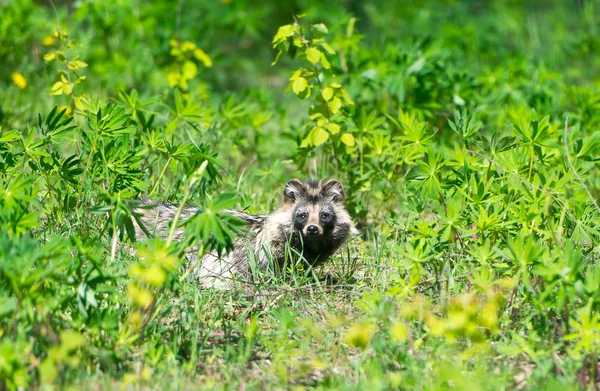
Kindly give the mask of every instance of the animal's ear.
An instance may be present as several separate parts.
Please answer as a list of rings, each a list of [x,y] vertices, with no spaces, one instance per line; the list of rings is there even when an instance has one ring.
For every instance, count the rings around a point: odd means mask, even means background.
[[[284,198],[284,202],[289,203],[294,203],[304,188],[304,186],[302,182],[296,179],[289,181],[286,185],[283,192]]]
[[[323,194],[328,197],[329,197],[335,202],[344,202],[345,198],[345,195],[342,184],[336,180],[330,180],[323,186]]]

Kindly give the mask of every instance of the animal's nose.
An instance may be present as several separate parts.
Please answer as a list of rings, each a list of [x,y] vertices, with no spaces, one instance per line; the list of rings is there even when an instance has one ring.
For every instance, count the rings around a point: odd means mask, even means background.
[[[318,233],[319,229],[319,227],[315,225],[309,225],[307,228],[307,232],[310,234],[314,234]]]

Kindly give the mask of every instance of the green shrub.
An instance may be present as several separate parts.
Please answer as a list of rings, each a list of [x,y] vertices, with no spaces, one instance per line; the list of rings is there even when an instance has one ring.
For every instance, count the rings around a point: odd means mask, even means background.
[[[598,256],[600,120],[598,82],[598,7],[595,1],[344,1],[324,3],[311,0],[255,3],[246,1],[150,3],[136,0],[38,2],[0,2],[0,361],[0,389],[212,389],[216,388],[421,389],[591,389],[598,386],[600,275]],[[242,227],[222,209],[234,207],[267,214],[280,201],[283,183],[294,177],[337,177],[345,186],[349,210],[364,233],[319,270],[291,269],[287,276],[264,276],[252,288],[226,291],[199,288],[185,255],[187,248],[219,252],[230,250]],[[169,203],[199,205],[201,212],[186,224],[187,241],[150,239],[134,244],[135,201],[145,196]]]

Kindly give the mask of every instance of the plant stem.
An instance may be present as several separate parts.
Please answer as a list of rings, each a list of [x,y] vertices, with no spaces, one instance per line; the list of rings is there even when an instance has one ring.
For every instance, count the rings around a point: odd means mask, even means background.
[[[95,137],[87,160],[86,165],[86,166],[84,170],[81,182],[79,188],[77,201],[75,207],[75,211],[77,211],[81,201],[82,197],[82,192],[86,177],[88,172],[92,157],[95,152],[97,141]]]
[[[160,181],[164,175],[172,158],[171,154],[168,158],[166,163],[161,173],[157,179],[153,188],[149,194],[150,197],[156,190],[160,182]]]

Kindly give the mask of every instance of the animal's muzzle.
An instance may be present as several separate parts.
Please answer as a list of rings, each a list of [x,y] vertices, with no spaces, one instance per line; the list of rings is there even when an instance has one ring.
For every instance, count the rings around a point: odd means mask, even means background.
[[[319,233],[319,227],[315,225],[309,225],[306,229],[306,230],[309,235],[314,235]]]

